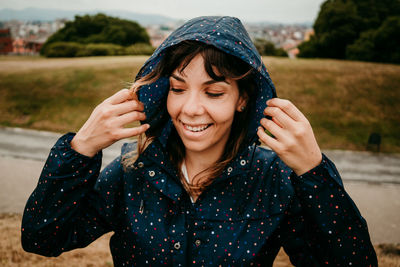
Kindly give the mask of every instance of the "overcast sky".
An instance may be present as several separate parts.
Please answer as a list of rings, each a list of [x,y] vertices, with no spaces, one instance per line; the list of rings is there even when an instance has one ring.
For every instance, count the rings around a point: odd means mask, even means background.
[[[168,16],[174,18],[186,19],[198,16],[207,15],[226,15],[235,16],[246,22],[263,21],[269,21],[286,23],[297,22],[313,22],[317,16],[321,4],[325,0],[245,0],[241,1],[235,0],[0,0],[0,8],[8,8],[21,9],[29,7],[47,8],[51,8],[71,10],[122,10],[143,13],[159,14]]]

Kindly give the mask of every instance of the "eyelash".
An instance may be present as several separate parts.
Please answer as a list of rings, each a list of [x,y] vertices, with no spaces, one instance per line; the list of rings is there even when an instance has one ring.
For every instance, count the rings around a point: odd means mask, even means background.
[[[222,96],[223,95],[225,94],[223,93],[216,93],[206,92],[207,95],[212,98],[217,98]],[[170,88],[171,91],[175,93],[181,93],[185,90],[184,89]]]
[[[217,98],[223,95],[225,93],[213,93],[207,92],[206,94],[211,97],[213,98]]]
[[[183,89],[170,88],[171,91],[176,93],[180,93],[184,91]]]

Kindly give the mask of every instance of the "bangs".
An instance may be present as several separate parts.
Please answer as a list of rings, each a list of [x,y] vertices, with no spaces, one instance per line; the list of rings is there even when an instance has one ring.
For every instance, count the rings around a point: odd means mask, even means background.
[[[195,41],[184,41],[170,49],[174,51],[168,51],[165,56],[166,62],[164,73],[165,76],[169,76],[176,70],[181,74],[189,64],[193,58],[199,54],[204,58],[204,67],[209,77],[216,81],[223,81],[228,78],[230,79],[239,80],[251,74],[253,68],[247,64],[247,63],[236,57],[228,54],[219,50],[213,46]]]

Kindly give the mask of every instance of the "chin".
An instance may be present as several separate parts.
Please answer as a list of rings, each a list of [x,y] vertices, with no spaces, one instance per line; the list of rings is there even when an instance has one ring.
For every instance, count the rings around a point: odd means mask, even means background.
[[[194,152],[202,152],[206,151],[211,148],[214,147],[207,144],[205,144],[201,142],[187,141],[183,141],[183,142],[185,149]]]

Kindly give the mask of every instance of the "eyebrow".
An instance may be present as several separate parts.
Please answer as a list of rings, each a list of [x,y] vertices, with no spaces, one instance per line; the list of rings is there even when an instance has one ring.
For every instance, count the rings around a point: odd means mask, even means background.
[[[221,81],[217,81],[212,79],[213,80],[209,80],[203,83],[204,85],[208,85],[218,83],[223,82],[229,85],[231,84],[229,82],[225,80]],[[182,82],[186,82],[185,79],[174,74],[171,74],[171,77],[177,80]]]

